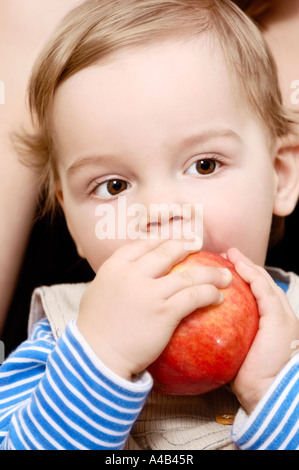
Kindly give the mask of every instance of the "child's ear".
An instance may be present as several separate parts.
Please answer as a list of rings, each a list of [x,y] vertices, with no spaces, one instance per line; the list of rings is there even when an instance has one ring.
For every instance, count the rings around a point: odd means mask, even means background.
[[[71,225],[69,222],[65,212],[64,203],[63,193],[60,181],[56,181],[55,186],[56,196],[61,207],[64,213],[65,218],[68,229],[69,232],[75,244],[77,251],[77,252],[80,257],[85,259],[85,257],[80,245],[77,241],[73,233]]]
[[[292,213],[298,201],[299,191],[299,140],[295,141],[281,139],[275,158],[274,164],[274,168],[277,180],[276,192],[273,209],[273,214],[283,217]]]

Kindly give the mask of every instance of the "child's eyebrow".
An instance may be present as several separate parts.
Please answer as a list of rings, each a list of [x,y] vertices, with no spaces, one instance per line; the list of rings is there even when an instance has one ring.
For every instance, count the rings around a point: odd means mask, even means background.
[[[82,157],[78,159],[73,163],[70,165],[66,172],[69,177],[70,177],[76,174],[80,170],[85,168],[85,167],[98,165],[100,163],[106,163],[104,162],[110,163],[114,156],[110,155],[89,155],[91,156]]]
[[[181,143],[177,147],[178,149],[181,145],[185,147],[200,143],[205,143],[213,139],[220,138],[229,139],[233,139],[241,143],[242,139],[237,133],[230,129],[226,128],[212,128],[199,133],[192,134],[182,139]],[[97,165],[101,163],[111,163],[114,157],[113,155],[107,155],[91,155],[79,158],[68,167],[67,171],[67,175],[71,177],[81,170],[89,166],[93,166]]]
[[[198,143],[204,143],[210,140],[220,138],[232,139],[237,140],[240,144],[242,141],[241,137],[234,131],[232,129],[219,127],[221,128],[214,128],[208,129],[200,133],[196,133],[192,135],[186,137],[183,141],[183,145],[190,145]]]

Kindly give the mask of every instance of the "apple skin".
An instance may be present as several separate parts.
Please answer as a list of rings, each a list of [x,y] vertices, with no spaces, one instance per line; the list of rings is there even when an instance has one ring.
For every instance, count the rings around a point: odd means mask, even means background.
[[[154,380],[154,387],[157,392],[173,395],[199,395],[217,388],[231,381],[236,375],[248,352],[257,332],[259,323],[259,315],[256,301],[248,284],[240,277],[231,263],[221,256],[208,251],[202,251],[190,255],[184,260],[173,267],[170,272],[181,270],[197,265],[227,268],[232,272],[232,282],[227,288],[221,290],[224,295],[224,300],[220,305],[204,307],[196,310],[182,320],[174,332],[170,341],[162,353],[155,362],[150,365],[148,369]]]

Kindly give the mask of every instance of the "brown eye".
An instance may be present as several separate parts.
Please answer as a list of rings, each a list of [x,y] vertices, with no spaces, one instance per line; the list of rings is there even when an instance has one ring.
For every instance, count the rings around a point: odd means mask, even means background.
[[[97,184],[96,188],[93,189],[93,194],[101,198],[108,198],[119,195],[122,192],[127,189],[130,185],[129,183],[123,180],[114,178],[116,179],[111,179],[99,184]]]
[[[196,162],[196,170],[199,174],[203,175],[207,175],[212,173],[214,172],[216,168],[216,164],[215,160],[209,159],[204,159]]]
[[[111,180],[106,183],[107,185],[107,189],[108,193],[112,195],[116,195],[125,190],[128,186],[127,182],[122,180],[116,179],[115,180]]]

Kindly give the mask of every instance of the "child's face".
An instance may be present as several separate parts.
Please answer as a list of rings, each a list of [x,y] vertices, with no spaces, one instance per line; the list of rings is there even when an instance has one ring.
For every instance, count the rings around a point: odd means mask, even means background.
[[[223,58],[217,50],[212,50],[203,39],[197,42],[172,42],[124,51],[108,63],[87,68],[65,81],[56,92],[53,111],[54,137],[58,153],[60,184],[59,194],[69,228],[81,255],[85,257],[95,271],[119,246],[131,241],[130,236],[126,239],[98,239],[95,231],[99,217],[94,214],[99,204],[109,203],[117,218],[118,196],[126,196],[126,208],[137,202],[148,210],[148,219],[143,231],[157,224],[158,220],[151,217],[150,204],[203,204],[203,248],[219,253],[236,246],[257,264],[264,264],[278,184],[274,164],[269,148],[269,137],[232,84]]]

